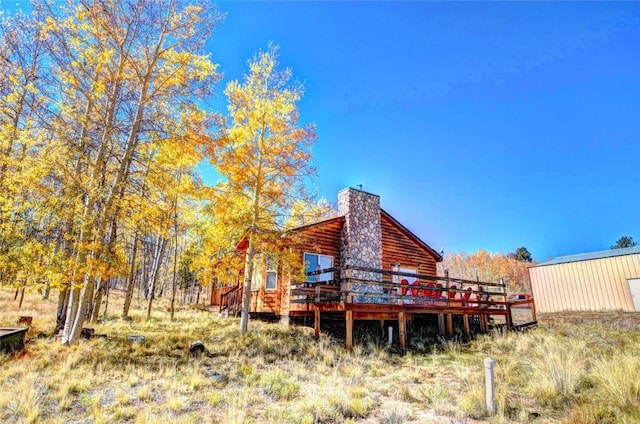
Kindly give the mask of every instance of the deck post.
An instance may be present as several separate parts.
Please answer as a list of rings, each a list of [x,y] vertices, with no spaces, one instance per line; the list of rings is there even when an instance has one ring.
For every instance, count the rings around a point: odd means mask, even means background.
[[[485,314],[481,314],[480,317],[481,332],[483,333],[487,333],[488,331],[488,316]]]
[[[452,315],[454,315],[450,313],[446,315],[447,333],[448,336],[453,336],[453,322]]]
[[[513,327],[512,312],[511,306],[508,302],[506,306],[507,310],[507,315],[506,313],[505,318],[507,330],[509,330]]]
[[[316,305],[315,304],[314,311],[314,336],[317,340],[318,339],[320,335],[320,308]]]
[[[533,299],[531,301],[530,299],[531,315],[532,322],[537,322],[536,313],[535,302]]]
[[[399,334],[399,338],[400,346],[403,350],[406,346],[406,325],[405,312],[403,311],[398,312]]]
[[[441,336],[445,336],[445,323],[444,314],[438,314],[438,318],[439,332]]]
[[[463,314],[463,320],[464,332],[467,337],[470,336],[469,318],[467,314]]]
[[[353,315],[351,310],[347,310],[346,313],[346,347],[347,351],[352,351],[353,345]]]

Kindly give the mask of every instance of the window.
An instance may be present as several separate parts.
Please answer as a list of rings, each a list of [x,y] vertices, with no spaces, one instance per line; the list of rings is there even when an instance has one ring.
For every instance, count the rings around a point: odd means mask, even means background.
[[[268,255],[266,262],[266,276],[265,289],[272,290],[276,289],[277,285],[277,268],[278,262],[277,257],[272,255]]]
[[[401,282],[404,278],[407,280],[409,284],[413,284],[417,279],[416,277],[393,275],[393,282],[397,284]],[[393,271],[398,272],[414,274],[417,274],[417,270],[412,268],[402,268],[398,265],[394,265],[392,269]]]
[[[333,257],[331,256],[317,254],[311,253],[304,253],[304,258],[305,272],[308,272],[325,269],[333,267]],[[333,272],[328,272],[318,275],[314,275],[308,276],[306,281],[313,282],[318,282],[329,281],[333,279]]]

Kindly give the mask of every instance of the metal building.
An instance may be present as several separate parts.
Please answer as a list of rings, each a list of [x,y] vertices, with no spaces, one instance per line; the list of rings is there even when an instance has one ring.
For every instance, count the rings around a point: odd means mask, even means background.
[[[640,311],[640,246],[559,257],[529,268],[531,285],[538,312],[583,311],[602,311],[607,310]]]

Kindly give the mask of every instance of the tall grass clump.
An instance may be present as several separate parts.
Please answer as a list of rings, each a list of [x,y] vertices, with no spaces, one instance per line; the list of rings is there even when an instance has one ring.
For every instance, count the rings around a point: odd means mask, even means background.
[[[18,380],[14,380],[0,395],[0,421],[5,422],[22,422],[33,423],[41,421],[41,414],[46,387],[40,383],[36,375],[31,373]]]
[[[403,424],[412,418],[413,414],[411,407],[407,404],[403,402],[397,401],[389,401],[383,405],[382,410],[382,417],[380,421],[381,424]]]
[[[602,358],[597,361],[594,366],[592,372],[593,379],[595,384],[600,390],[601,401],[612,404],[616,409],[625,414],[632,414],[640,420],[640,357],[637,352],[621,352],[615,354],[610,358]]]
[[[533,373],[537,377],[530,380],[529,387],[537,401],[542,405],[554,408],[560,408],[575,397],[579,390],[580,386],[587,378],[589,353],[584,341],[574,341],[570,344],[567,339],[550,336],[540,341],[531,352]]]
[[[272,396],[278,400],[290,400],[297,396],[300,390],[300,386],[298,382],[294,380],[284,371],[280,369],[275,369],[260,376],[259,384],[268,395]]]

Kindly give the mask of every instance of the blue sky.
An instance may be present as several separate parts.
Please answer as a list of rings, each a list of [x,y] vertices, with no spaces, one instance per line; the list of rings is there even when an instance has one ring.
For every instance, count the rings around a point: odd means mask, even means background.
[[[505,253],[525,245],[536,259],[606,249],[624,234],[640,239],[640,3],[454,2],[220,2],[217,7],[228,14],[210,44],[213,59],[220,64],[227,80],[240,78],[252,53],[272,42],[279,44],[281,65],[292,67],[296,77],[305,83],[306,95],[300,106],[302,121],[317,123],[319,138],[313,157],[319,170],[318,184],[322,195],[332,202],[341,188],[363,184],[365,190],[381,195],[382,207],[436,249],[472,252],[479,248]]]
[[[316,122],[320,139],[314,151],[322,194],[331,201],[342,187],[364,184],[364,189],[380,195],[383,208],[437,249],[474,251],[479,248],[505,253],[525,245],[537,259],[609,248],[621,235],[640,236],[640,3],[555,3],[287,2],[271,3],[221,2],[218,6],[229,14],[212,41],[212,51],[229,78],[239,78],[251,53],[273,41],[280,44],[281,64],[292,67],[296,76],[305,83],[306,95],[300,109],[303,120]]]

